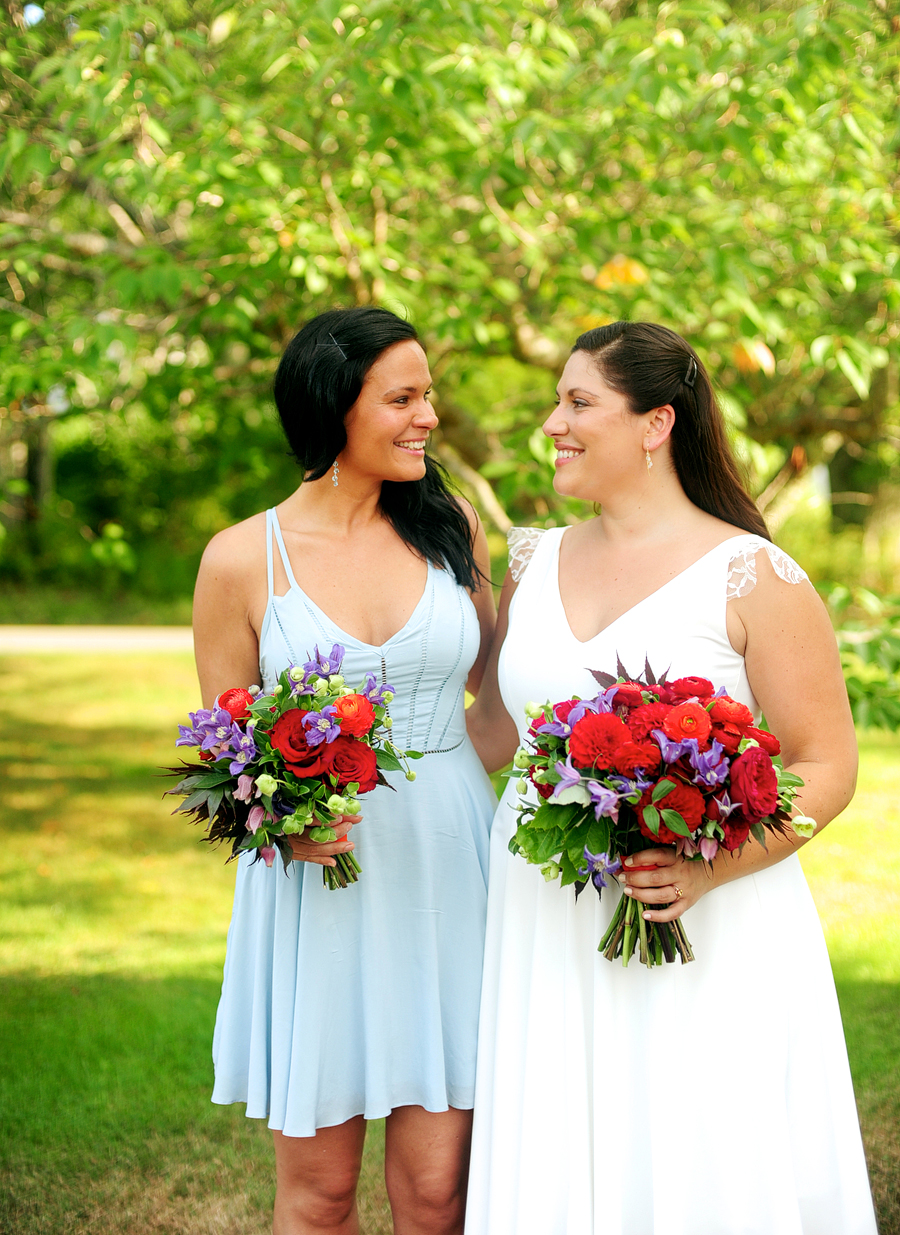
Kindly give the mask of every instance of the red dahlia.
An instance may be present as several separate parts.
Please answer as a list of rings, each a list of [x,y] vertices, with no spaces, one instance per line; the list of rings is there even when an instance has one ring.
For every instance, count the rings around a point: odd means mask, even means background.
[[[576,767],[585,768],[610,766],[614,755],[619,748],[632,740],[628,727],[616,715],[588,713],[573,725],[569,746],[572,762]]]

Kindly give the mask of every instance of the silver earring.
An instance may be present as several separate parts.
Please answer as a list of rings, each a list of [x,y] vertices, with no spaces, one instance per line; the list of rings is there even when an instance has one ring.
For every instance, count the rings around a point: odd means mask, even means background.
[[[645,456],[647,469],[648,473],[649,473],[653,466],[653,462],[650,455],[649,449],[645,447]]]
[[[332,483],[335,488],[339,486],[339,467],[337,459],[333,463],[332,479]]]

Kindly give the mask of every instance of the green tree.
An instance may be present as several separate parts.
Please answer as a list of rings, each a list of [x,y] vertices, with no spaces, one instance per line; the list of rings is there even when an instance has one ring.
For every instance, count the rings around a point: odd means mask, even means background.
[[[0,76],[0,279],[8,283],[0,300],[0,469],[6,477],[5,523],[31,529],[6,556],[9,570],[101,567],[87,543],[113,521],[136,551],[142,587],[184,587],[203,539],[295,480],[273,421],[268,391],[279,352],[302,319],[331,304],[378,302],[407,311],[423,332],[438,385],[444,455],[495,524],[555,516],[535,421],[577,332],[623,315],[665,321],[695,342],[724,391],[762,487],[787,481],[805,459],[831,459],[849,493],[858,462],[870,488],[896,470],[897,457],[876,444],[896,410],[898,307],[896,197],[898,23],[881,0],[757,3],[552,0],[309,2],[106,3],[46,3],[42,20],[7,2]],[[58,459],[54,491],[46,445],[51,439]]]

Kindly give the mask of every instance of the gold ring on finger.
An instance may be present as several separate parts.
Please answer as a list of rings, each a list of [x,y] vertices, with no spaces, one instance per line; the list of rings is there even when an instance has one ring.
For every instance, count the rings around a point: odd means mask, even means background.
[[[683,892],[677,885],[673,885],[675,893],[676,900],[678,900],[683,896]]]

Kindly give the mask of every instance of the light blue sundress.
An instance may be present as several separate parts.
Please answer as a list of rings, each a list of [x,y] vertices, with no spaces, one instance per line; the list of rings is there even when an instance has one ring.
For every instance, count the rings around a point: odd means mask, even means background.
[[[419,1105],[430,1111],[472,1108],[485,923],[489,827],[497,800],[465,731],[464,684],[479,647],[479,623],[470,597],[449,572],[429,565],[424,593],[406,625],[379,648],[345,633],[304,594],[294,578],[275,511],[267,511],[268,604],[260,636],[262,686],[270,689],[285,666],[309,659],[316,645],[324,651],[336,642],[346,646],[343,674],[352,686],[372,672],[397,690],[391,709],[396,744],[428,753],[415,764],[417,779],[411,784],[402,773],[387,773],[396,793],[382,786],[363,798],[363,821],[352,834],[363,872],[358,883],[334,892],[324,889],[320,866],[294,863],[287,876],[278,857],[271,868],[241,856],[213,1045],[215,1103],[245,1102],[248,1117],[267,1118],[270,1128],[305,1137],[358,1115],[378,1119],[400,1105]],[[290,589],[280,598],[273,589],[273,536],[281,556]]]

